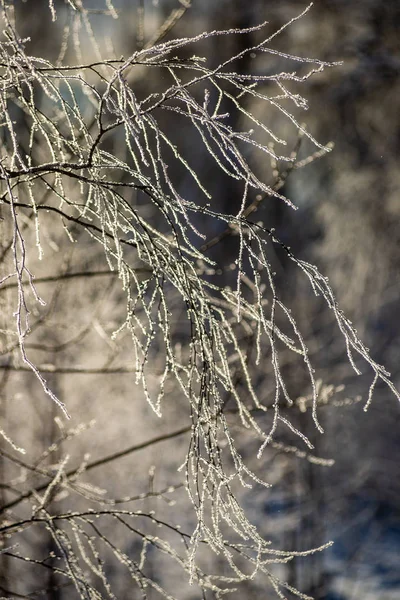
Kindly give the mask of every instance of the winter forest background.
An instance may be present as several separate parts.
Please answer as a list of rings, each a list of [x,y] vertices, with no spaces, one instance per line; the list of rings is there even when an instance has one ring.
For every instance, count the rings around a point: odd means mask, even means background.
[[[1,83],[0,324],[0,410],[1,414],[0,489],[2,552],[0,556],[0,596],[6,598],[177,598],[181,600],[218,598],[227,587],[233,599],[311,596],[317,600],[395,600],[399,593],[400,514],[399,403],[383,379],[377,379],[367,411],[363,411],[374,375],[367,363],[354,359],[361,376],[351,366],[335,314],[321,295],[317,297],[294,256],[327,275],[339,305],[376,362],[389,370],[393,384],[400,389],[399,352],[400,177],[399,48],[400,4],[375,0],[319,0],[298,20],[307,3],[285,0],[179,0],[3,2],[1,30],[14,26],[28,55],[44,59],[40,75],[9,75],[32,68],[18,61],[18,43],[8,34],[2,34]],[[188,352],[185,307],[174,286],[164,288],[169,304],[168,332],[156,319],[147,358],[147,394],[153,399],[163,385],[162,418],[155,413],[134,376],[137,371],[129,327],[112,336],[125,323],[128,301],[112,256],[108,262],[98,241],[108,244],[101,220],[85,213],[89,226],[81,229],[76,205],[68,205],[69,223],[56,212],[63,207],[61,192],[80,203],[92,185],[49,170],[35,179],[34,166],[49,162],[45,143],[36,140],[29,111],[29,81],[33,81],[34,105],[41,115],[51,114],[59,99],[46,92],[47,65],[99,64],[99,55],[124,59],[153,45],[196,35],[199,40],[156,60],[170,60],[178,78],[181,65],[205,56],[210,70],[240,54],[225,71],[272,77],[262,83],[264,94],[278,94],[275,73],[317,71],[302,81],[284,80],[283,105],[303,128],[249,93],[244,109],[288,143],[284,153],[294,152],[292,164],[274,159],[282,150],[263,132],[257,142],[271,153],[247,144],[243,154],[256,177],[297,206],[251,187],[244,193],[243,179],[226,176],[189,119],[181,118],[179,104],[156,115],[158,125],[172,143],[165,151],[164,186],[173,181],[176,197],[204,208],[192,214],[187,243],[203,249],[214,266],[197,260],[197,276],[223,287],[227,294],[214,305],[224,311],[237,287],[237,258],[247,233],[206,211],[237,216],[243,200],[257,208],[248,218],[269,230],[268,259],[281,303],[290,308],[307,346],[315,374],[321,435],[313,419],[311,379],[284,336],[292,335],[280,314],[280,372],[293,405],[281,410],[293,428],[280,423],[259,459],[257,453],[263,440],[241,424],[236,393],[247,410],[254,392],[271,410],[265,412],[248,408],[261,430],[271,427],[275,369],[267,340],[262,341],[259,361],[255,320],[231,339],[227,361],[233,392],[221,393],[224,422],[238,451],[236,459],[272,487],[253,480],[251,489],[231,481],[246,522],[237,507],[238,524],[228,545],[228,525],[212,512],[211,491],[196,515],[186,489],[185,464],[194,418],[178,380],[162,375],[171,367],[161,343],[171,330],[176,362],[184,364]],[[10,217],[9,182],[18,184],[18,219],[36,289],[46,306],[37,303],[24,273],[31,331],[25,340],[25,351],[54,395],[66,405],[70,420],[44,390],[42,382],[22,358],[15,327],[18,286],[12,274],[14,223]],[[58,71],[77,78],[59,86],[61,96],[75,102],[89,131],[76,131],[76,139],[58,150],[68,157],[96,131],[95,115],[79,78],[105,95],[107,86],[100,66],[90,71]],[[121,91],[131,88],[137,98],[158,98],[171,84],[171,72],[149,66],[150,53],[122,77],[118,102],[128,102]],[[142,191],[127,187],[120,195],[169,242],[167,223]],[[98,161],[117,159],[129,163],[126,128],[104,136]],[[221,526],[222,537],[196,548],[196,568],[185,562],[193,549],[190,540],[202,510],[210,528]],[[245,116],[225,94],[218,110],[230,132],[250,130]],[[125,255],[135,273],[130,294],[148,283],[149,269],[129,246]],[[258,298],[249,256],[242,266],[243,299],[249,311]],[[208,441],[212,451],[225,453],[224,445],[213,444],[212,416],[206,434],[192,454],[200,465]],[[263,539],[271,540],[271,565],[257,557],[257,536],[247,523],[251,523]],[[7,163],[15,144],[31,156],[29,180],[24,178],[23,160]],[[282,28],[268,46],[273,52],[243,52]],[[208,471],[202,471],[196,485],[214,491],[219,487]],[[110,92],[104,127],[120,116]],[[241,526],[254,535],[251,550],[239,548]],[[245,33],[201,38],[202,31],[242,29]],[[143,292],[144,305],[164,283],[161,266],[157,284]],[[316,58],[314,63],[292,63],[287,55]],[[193,172],[213,196],[206,203]],[[214,501],[227,502],[234,522],[236,505],[215,494]],[[269,280],[259,283],[270,306]],[[98,164],[90,172],[90,177],[106,177]],[[62,116],[50,117],[63,133]],[[124,169],[112,180],[127,183]],[[38,218],[43,259],[36,241]],[[172,256],[165,268],[165,281],[169,281]],[[51,124],[46,122],[49,143],[53,144]],[[177,146],[192,172],[175,154]],[[248,368],[235,366],[243,354]],[[301,432],[313,446],[312,451],[296,432]],[[243,581],[229,562],[230,552]],[[127,224],[128,247],[134,238]],[[188,102],[184,110],[198,110]]]

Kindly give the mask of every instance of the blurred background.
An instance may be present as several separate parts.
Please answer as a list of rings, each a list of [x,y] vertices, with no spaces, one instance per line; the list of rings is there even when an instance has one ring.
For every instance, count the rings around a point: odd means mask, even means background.
[[[302,93],[309,101],[309,109],[300,116],[310,132],[321,144],[334,143],[333,152],[288,175],[281,191],[298,206],[297,212],[274,197],[261,205],[256,215],[300,258],[315,264],[328,276],[339,303],[378,363],[384,364],[400,388],[400,229],[399,164],[400,142],[400,54],[399,49],[400,3],[375,0],[317,0],[310,11],[273,41],[272,47],[283,52],[343,63],[316,75],[302,85]],[[371,376],[367,373],[357,377],[348,365],[346,350],[330,314],[284,252],[277,248],[272,260],[283,300],[293,306],[321,381],[320,417],[326,433],[320,436],[310,418],[304,376],[289,364],[284,368],[290,389],[298,400],[296,422],[315,444],[315,455],[335,461],[328,467],[274,447],[262,458],[272,489],[253,488],[242,499],[253,523],[280,548],[302,551],[334,540],[332,548],[283,564],[279,573],[296,588],[318,600],[395,600],[400,594],[398,559],[400,550],[400,406],[387,389],[378,385],[369,411],[363,412]],[[86,472],[87,496],[72,502],[61,493],[52,502],[58,511],[86,505],[88,495],[121,498],[182,485],[179,468],[187,448],[187,409],[176,388],[170,390],[162,422],[153,413],[132,381],[129,335],[113,341],[110,336],[123,318],[125,300],[114,278],[106,275],[37,284],[49,303],[45,319],[37,315],[37,326],[30,339],[32,353],[39,364],[49,364],[48,383],[66,400],[76,432],[67,435],[57,420],[60,411],[44,395],[31,374],[9,368],[15,341],[2,332],[0,409],[5,429],[14,441],[28,450],[29,464],[52,465],[68,453],[71,469],[85,460],[92,462],[163,435],[172,437],[126,455]],[[127,56],[152,41],[165,26],[163,41],[215,29],[246,28],[267,21],[272,33],[306,8],[304,2],[284,0],[194,0],[190,3],[166,0],[116,1],[112,3],[123,19],[102,19],[90,14],[92,27],[116,55]],[[56,573],[5,555],[1,556],[0,591],[6,598],[74,598],[74,590],[59,583]],[[14,3],[17,31],[31,37],[29,53],[56,61],[67,13],[62,2],[55,2],[58,19],[53,24],[48,4],[30,1]],[[65,235],[50,222],[42,224],[42,236],[49,261],[32,265],[36,277],[73,270],[100,270],[106,267],[95,244],[76,233],[79,243],[65,251]],[[23,492],[41,484],[40,475],[2,455],[0,465],[1,480],[0,499],[5,520],[30,514],[32,497],[9,506]],[[233,214],[241,202],[242,190],[221,180],[200,145],[194,148],[184,128],[180,139],[192,154],[196,172],[211,183],[215,210]],[[229,38],[216,37],[198,44],[195,51],[216,65],[257,40],[257,32]],[[146,561],[155,578],[185,599],[202,598],[200,590],[188,586],[183,573],[171,571],[156,553]],[[189,530],[194,524],[180,487],[166,498],[147,496],[145,510],[156,508]],[[20,544],[21,556],[33,547],[41,556],[56,550],[47,531],[12,536],[5,545]],[[107,572],[117,598],[141,598],[122,566],[110,559]],[[245,582],[233,598],[273,598],[262,579]],[[163,82],[138,75],[131,85],[140,96],[160,88]],[[228,239],[211,255],[224,265],[231,263],[236,246]],[[258,445],[238,430],[238,447],[251,464]],[[271,122],[295,146],[297,137],[274,115],[261,115],[265,123]],[[282,59],[266,56],[253,67],[263,74],[276,69]],[[137,552],[141,545],[124,531],[118,542],[129,555]],[[3,265],[8,260],[9,238],[4,220],[0,222]],[[184,198],[197,198],[191,179],[182,177],[179,192]],[[248,74],[253,68],[251,56],[233,65]],[[9,314],[5,308],[13,289],[0,292],[4,320]],[[259,172],[272,167],[254,156],[254,166]],[[85,59],[90,45],[83,32],[80,49]],[[110,151],[118,152],[125,140],[110,140]],[[80,59],[68,48],[65,61],[76,64]],[[45,452],[61,436],[64,440],[51,455]],[[34,243],[34,233],[27,224],[26,238]],[[290,445],[294,440],[282,433],[281,442]],[[105,3],[83,2],[89,10]],[[255,113],[264,109],[256,103],[248,107]],[[158,597],[157,590],[147,592],[150,599]],[[262,372],[257,384],[266,385]],[[175,125],[165,120],[165,129]]]

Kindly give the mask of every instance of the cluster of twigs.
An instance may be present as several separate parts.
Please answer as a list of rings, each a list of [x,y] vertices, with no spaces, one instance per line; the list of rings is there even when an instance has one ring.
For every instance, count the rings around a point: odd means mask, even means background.
[[[27,262],[32,249],[25,242],[21,215],[35,223],[37,252],[44,261],[39,224],[50,213],[58,218],[71,242],[77,229],[86,232],[103,250],[110,270],[117,273],[126,296],[126,318],[114,334],[114,340],[124,330],[130,331],[135,357],[133,371],[155,413],[161,417],[166,381],[174,380],[190,407],[190,444],[184,465],[186,487],[196,512],[197,524],[191,536],[175,531],[187,550],[181,555],[166,541],[144,534],[135,522],[155,516],[111,509],[102,512],[143,539],[142,557],[137,564],[107,539],[87,512],[53,515],[46,510],[47,498],[62,479],[69,482],[63,463],[44,493],[33,518],[3,526],[13,531],[45,524],[66,565],[56,571],[71,579],[82,598],[103,597],[87,579],[80,565],[82,559],[112,597],[93,534],[116,555],[142,589],[149,585],[170,597],[142,571],[149,543],[176,560],[198,584],[219,594],[227,591],[218,578],[201,572],[196,559],[199,547],[204,544],[225,559],[233,572],[224,582],[230,585],[263,572],[281,599],[283,587],[300,597],[306,597],[277,579],[268,567],[271,562],[287,561],[297,554],[273,550],[248,519],[234,492],[237,481],[246,488],[255,483],[269,486],[250,469],[238,451],[224,411],[228,396],[233,401],[243,427],[251,429],[260,440],[258,458],[273,440],[280,423],[290,429],[311,450],[312,443],[290,420],[285,409],[295,403],[285,384],[280,361],[282,349],[293,354],[304,366],[311,391],[312,416],[317,429],[322,432],[317,413],[318,392],[308,349],[290,309],[281,301],[268,255],[270,245],[280,245],[308,279],[313,290],[326,301],[345,340],[349,361],[358,374],[357,358],[363,359],[373,372],[367,405],[371,402],[375,384],[381,379],[399,397],[385,369],[373,360],[351,324],[338,307],[329,283],[316,267],[295,257],[272,230],[251,219],[261,203],[272,197],[295,209],[294,203],[279,192],[285,175],[326,153],[331,146],[322,146],[295,117],[295,111],[308,108],[306,98],[291,90],[334,64],[282,53],[272,48],[276,37],[306,13],[308,9],[271,34],[266,23],[243,30],[214,31],[189,38],[146,44],[126,58],[106,58],[83,2],[66,2],[64,10],[69,11],[58,62],[54,63],[28,53],[29,40],[20,39],[12,18],[12,4],[1,0],[4,35],[0,45],[1,160],[0,175],[3,216],[11,225],[13,269],[1,277],[0,286],[14,286],[14,312],[20,359],[13,353],[13,368],[31,368],[48,394],[67,416],[68,401],[58,398],[27,351],[32,301],[43,305]],[[239,210],[231,215],[220,212],[217,200],[191,162],[195,156],[181,139],[179,129],[213,161],[222,178],[232,179],[243,188]],[[289,144],[248,108],[254,99],[284,117],[300,135],[313,145],[315,152],[300,160],[296,151],[285,151]],[[196,46],[216,36],[237,36],[254,33],[260,41],[214,67],[195,54]],[[237,240],[236,285],[228,288],[216,260],[209,257],[209,250],[232,234]],[[286,71],[239,73],[236,65],[248,55],[276,57],[293,65]],[[280,168],[277,181],[258,176],[250,158],[255,151]],[[268,368],[273,382],[273,393],[264,397],[254,384],[254,373]],[[144,76],[166,82],[164,89],[140,93],[133,84]],[[90,36],[96,59],[85,64],[80,46],[80,27]],[[193,198],[183,197],[178,185],[183,173],[193,181]],[[155,355],[161,363],[157,395],[153,395],[154,370],[148,364]],[[212,222],[221,233],[209,239],[203,224]],[[257,415],[272,411],[269,429],[263,428]],[[174,324],[177,296],[184,315],[178,328]],[[177,125],[172,134],[163,127],[166,112]],[[230,125],[233,112],[247,125],[239,129]],[[104,17],[119,17],[109,1]],[[122,152],[114,152],[112,140],[124,140]],[[79,64],[67,52],[71,41]],[[55,5],[49,2],[53,18],[57,17]],[[237,377],[243,384],[238,392]]]

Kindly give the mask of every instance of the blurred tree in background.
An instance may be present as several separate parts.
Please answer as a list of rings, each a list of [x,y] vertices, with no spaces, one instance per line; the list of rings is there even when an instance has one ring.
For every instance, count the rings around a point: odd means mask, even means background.
[[[395,56],[399,7],[371,0],[318,2],[313,8],[293,1],[83,1],[17,2],[1,0],[2,22],[1,52],[0,275],[1,522],[0,591],[6,598],[218,598],[227,593],[236,598],[395,599],[400,587],[396,558],[400,543],[397,402],[399,327],[397,323],[399,242],[398,238],[399,60]]]

